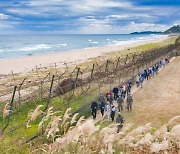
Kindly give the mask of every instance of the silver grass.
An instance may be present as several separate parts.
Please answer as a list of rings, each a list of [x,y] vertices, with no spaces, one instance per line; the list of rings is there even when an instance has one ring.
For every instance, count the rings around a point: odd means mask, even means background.
[[[3,118],[7,117],[10,113],[10,105],[11,104],[7,103],[4,108],[3,113]]]
[[[76,120],[78,115],[79,115],[79,113],[75,113],[72,118],[71,121],[70,125],[71,124],[72,125],[76,122],[78,121]]]
[[[67,111],[66,109],[65,113],[63,117],[63,120],[61,126],[61,128],[70,117],[70,114],[71,108],[67,108]]]
[[[47,138],[52,137],[53,140],[53,142],[56,134],[59,130],[58,126],[60,121],[62,120],[60,116],[53,116],[51,121],[49,123],[47,127],[45,132],[47,133]]]
[[[45,115],[41,121],[38,126],[38,130],[41,130],[43,127],[45,122],[49,120],[50,117],[55,115],[56,114],[60,112],[61,111],[53,112],[53,107],[50,107],[47,112],[46,117]]]
[[[43,105],[38,105],[36,109],[34,110],[30,110],[28,113],[28,121],[26,125],[27,128],[31,127],[29,125],[29,124],[31,121],[35,121],[38,117],[40,115],[44,112],[41,111],[41,107],[42,109]]]

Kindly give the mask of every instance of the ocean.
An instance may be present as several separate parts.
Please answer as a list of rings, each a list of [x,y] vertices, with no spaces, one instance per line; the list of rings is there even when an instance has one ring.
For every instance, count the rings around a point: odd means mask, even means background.
[[[143,34],[95,34],[93,35],[41,35],[37,36],[33,35],[25,36],[24,35],[18,36],[9,36],[11,35],[4,36],[0,36],[0,59],[7,59],[24,57],[38,55],[54,53],[58,52],[75,50],[82,49],[95,48],[99,47],[112,46],[126,44],[128,44],[142,40],[146,40],[151,39],[155,37],[159,37],[161,35]]]

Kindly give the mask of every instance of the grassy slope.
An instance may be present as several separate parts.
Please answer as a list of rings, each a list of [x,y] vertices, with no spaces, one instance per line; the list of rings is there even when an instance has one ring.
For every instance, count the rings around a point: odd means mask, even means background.
[[[15,151],[11,153],[13,153],[21,151],[22,153],[27,152],[28,152],[28,148],[29,149],[27,145],[22,146],[18,146],[19,142],[22,142],[28,139],[32,136],[38,132],[37,127],[40,120],[40,118],[31,124],[32,127],[28,129],[23,125],[27,119],[27,115],[29,110],[31,109],[35,109],[38,104],[44,104],[47,102],[42,101],[40,102],[30,102],[27,104],[22,105],[20,108],[20,112],[16,112],[12,114],[11,121],[9,126],[6,131],[6,132],[10,132],[4,135],[4,140],[2,140],[2,135],[1,137],[1,141],[0,150],[4,149],[4,151],[8,150],[8,154],[9,153],[14,150]],[[152,43],[135,47],[129,50],[126,50],[118,52],[114,52],[106,54],[103,58],[109,58],[109,57],[113,58],[120,55],[124,55],[128,53],[137,52],[143,52],[150,49],[161,47],[165,45],[173,43],[175,39],[174,40],[173,38],[166,41],[158,43]],[[70,104],[70,108],[71,106],[73,110],[76,110],[77,106],[81,107],[82,106],[84,101],[83,97]],[[53,98],[51,101],[51,106],[55,106],[53,107],[56,108],[60,106],[58,105],[65,103],[61,101],[60,101],[58,97],[57,98]],[[2,120],[2,112],[0,115],[0,121],[2,121],[0,124],[0,128],[1,130],[7,121],[7,119]],[[95,58],[84,64],[79,64],[82,65],[87,65],[91,64],[95,61],[97,61],[101,60],[101,56],[100,58]],[[126,117],[135,117],[133,116],[138,114],[136,113],[126,113]],[[21,125],[22,125],[20,128],[12,132],[10,130],[15,127]],[[86,109],[82,114],[90,115],[89,114],[89,109]],[[88,97],[87,102],[91,100],[94,96],[93,95]],[[65,108],[61,107],[60,110],[65,110]],[[135,122],[135,118],[132,118],[132,120],[130,120]],[[38,140],[34,141],[38,143]],[[106,123],[105,126],[107,125]]]

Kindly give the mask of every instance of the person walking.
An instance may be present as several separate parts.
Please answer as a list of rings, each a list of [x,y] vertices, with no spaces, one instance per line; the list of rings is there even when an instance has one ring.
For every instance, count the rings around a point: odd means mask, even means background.
[[[111,113],[111,107],[109,103],[107,103],[106,108],[107,113],[107,117],[108,121],[110,121]]]
[[[113,96],[112,92],[108,91],[106,94],[107,102],[108,100],[111,105],[113,102]]]
[[[127,108],[130,112],[130,109],[132,112],[132,107],[133,99],[131,94],[128,94],[127,99]]]
[[[143,75],[140,75],[139,81],[139,85],[142,89],[143,81],[144,83],[144,79]]]
[[[106,103],[105,102],[105,98],[103,94],[102,93],[99,97],[100,104],[100,108],[102,116],[103,117],[104,116],[104,112]]]
[[[130,93],[131,91],[132,86],[132,82],[130,80],[127,84],[127,93]]]
[[[116,100],[118,97],[118,92],[119,90],[117,86],[116,85],[113,89],[114,96],[114,100]]]
[[[96,115],[98,106],[98,103],[94,101],[93,103],[92,101],[91,108],[93,119],[96,119]]]
[[[106,106],[105,102],[101,102],[100,105],[100,109],[102,117],[104,116],[105,104]]]
[[[118,107],[118,111],[120,111],[118,112],[123,111],[123,101],[124,101],[122,97],[120,95],[117,99]]]
[[[156,72],[155,70],[156,74],[157,75],[158,75],[159,69],[158,65],[156,63],[155,68]]]
[[[139,77],[140,79],[139,75],[140,74],[136,75],[136,79],[135,77],[137,87],[139,87]]]
[[[113,105],[111,105],[111,118],[113,123],[115,115],[116,109],[117,108]]]
[[[107,100],[109,99],[107,98],[113,95],[111,91],[107,91],[106,96]]]
[[[113,96],[112,95],[108,95],[108,98],[107,99],[112,106],[113,103]]]
[[[105,102],[106,99],[104,95],[101,93],[99,97],[99,102],[102,103],[100,102]]]
[[[118,134],[120,130],[123,126],[125,120],[123,116],[122,116],[120,112],[118,112],[118,115],[116,119],[117,128],[117,132]]]

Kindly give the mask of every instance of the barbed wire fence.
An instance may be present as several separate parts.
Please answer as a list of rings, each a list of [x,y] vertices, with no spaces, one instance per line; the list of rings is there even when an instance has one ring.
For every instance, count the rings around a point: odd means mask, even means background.
[[[87,112],[88,109],[92,101],[96,101],[101,93],[105,94],[107,91],[111,91],[113,87],[130,81],[134,84],[135,80],[135,76],[143,69],[147,68],[157,63],[162,59],[166,57],[172,57],[173,55],[172,51],[178,46],[180,45],[180,43],[176,42],[178,43],[157,49],[152,50],[137,54],[136,53],[128,54],[124,56],[120,57],[116,57],[116,59],[109,59],[98,62],[94,62],[93,64],[87,66],[83,66],[79,67],[78,65],[72,69],[66,63],[64,68],[59,67],[57,63],[49,67],[37,67],[31,71],[25,76],[17,74],[11,73],[11,78],[6,79],[6,75],[3,80],[8,82],[3,82],[0,85],[2,87],[0,91],[1,93],[0,97],[4,99],[4,101],[8,101],[11,99],[10,107],[11,113],[9,116],[7,126],[4,127],[3,132],[8,126],[10,122],[10,117],[12,113],[19,109],[19,106],[23,103],[29,103],[33,102],[46,100],[46,106],[44,111],[48,109],[48,108],[51,103],[51,97],[55,97],[59,102],[58,110],[69,107],[76,106],[76,107],[73,111],[74,113],[79,112]],[[13,97],[11,98],[12,93],[13,93]],[[78,99],[80,101],[77,103]]]

